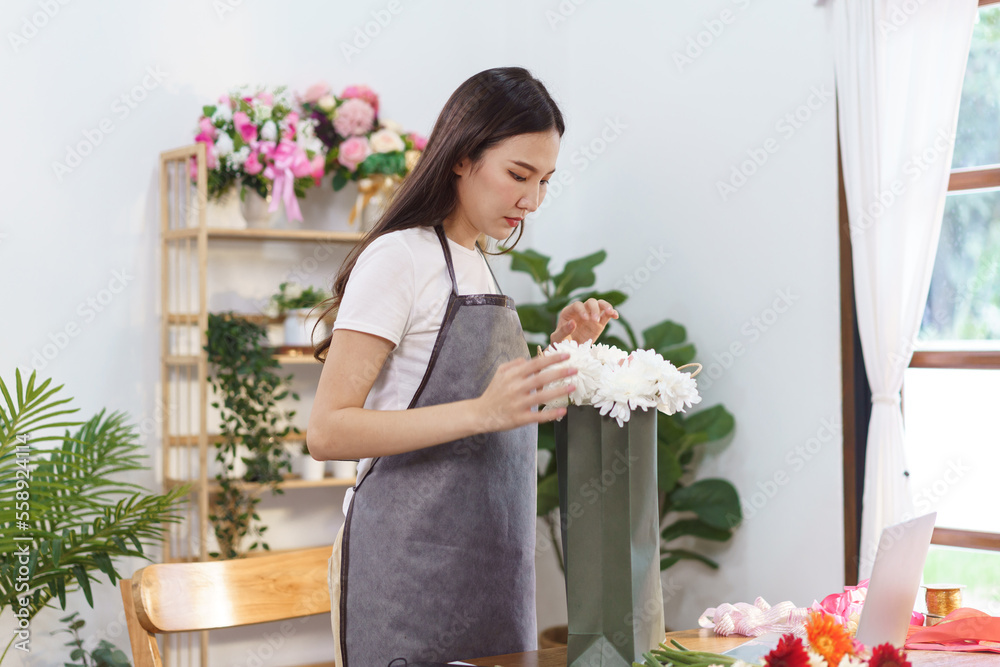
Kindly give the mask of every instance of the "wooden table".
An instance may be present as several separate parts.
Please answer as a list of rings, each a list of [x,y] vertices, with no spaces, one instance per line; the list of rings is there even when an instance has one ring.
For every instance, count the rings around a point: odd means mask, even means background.
[[[1000,667],[1000,654],[995,654],[982,652],[968,653],[929,651],[907,651],[908,658],[914,667],[977,667],[981,666]],[[463,661],[483,667],[566,667],[566,648],[552,648],[522,653],[474,659]],[[675,639],[689,649],[714,652],[723,652],[736,647],[749,639],[745,637],[724,637],[715,635],[712,630],[701,629],[667,633],[666,637]]]

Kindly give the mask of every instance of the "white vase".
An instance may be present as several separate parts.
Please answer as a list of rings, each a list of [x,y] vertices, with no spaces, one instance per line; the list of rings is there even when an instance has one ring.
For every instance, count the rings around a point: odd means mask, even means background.
[[[308,346],[312,345],[313,330],[322,313],[321,309],[302,308],[287,311],[284,323],[284,344],[288,346]],[[330,334],[325,319],[316,330],[316,341],[322,340]]]
[[[245,197],[240,203],[241,212],[248,228],[270,228],[278,215],[278,211],[272,212],[268,211],[271,200],[270,193],[266,199],[262,197],[254,190],[247,187]]]
[[[231,187],[218,198],[208,198],[206,210],[206,224],[207,228],[244,229],[248,226],[242,212],[238,187]],[[187,226],[190,228],[199,226],[199,208],[195,198],[187,209]]]
[[[333,477],[341,479],[348,479],[356,477],[357,473],[357,468],[358,462],[349,460],[345,461],[336,460],[330,462]]]
[[[325,477],[326,462],[321,460],[316,460],[309,454],[301,454],[299,460],[299,474],[302,479],[308,481],[316,481],[321,480]]]

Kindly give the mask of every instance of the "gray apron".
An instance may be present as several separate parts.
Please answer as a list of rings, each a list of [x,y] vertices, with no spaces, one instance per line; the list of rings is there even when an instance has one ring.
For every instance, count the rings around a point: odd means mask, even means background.
[[[531,424],[513,429],[477,435],[407,453],[379,457],[357,486],[345,520],[340,569],[340,649],[345,667],[386,667],[393,659],[446,662],[536,649],[535,569],[536,463],[537,425]],[[530,358],[513,300],[502,294],[459,295],[450,250],[441,225],[435,226],[443,250],[453,290],[424,376],[408,408],[414,408],[479,397],[490,382],[498,365],[514,358]]]

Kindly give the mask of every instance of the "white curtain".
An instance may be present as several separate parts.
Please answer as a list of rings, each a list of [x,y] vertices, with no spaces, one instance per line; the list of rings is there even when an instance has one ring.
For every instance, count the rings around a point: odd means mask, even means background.
[[[832,5],[840,140],[851,236],[858,324],[865,365],[874,399],[867,443],[859,569],[859,578],[868,578],[883,527],[914,517],[912,497],[907,480],[900,393],[904,371],[909,363],[927,298],[943,214],[963,79],[977,10],[977,0],[834,0]]]

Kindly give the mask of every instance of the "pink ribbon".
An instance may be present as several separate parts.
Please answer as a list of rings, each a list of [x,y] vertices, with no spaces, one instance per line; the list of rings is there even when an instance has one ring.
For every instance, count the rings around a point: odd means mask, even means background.
[[[302,221],[302,217],[294,189],[294,179],[298,176],[310,175],[312,168],[303,150],[291,142],[282,140],[270,155],[272,162],[264,171],[264,175],[273,181],[273,191],[269,212],[276,212],[280,201],[284,203],[287,216],[289,220]]]
[[[782,602],[772,607],[762,597],[757,597],[753,605],[747,603],[723,604],[716,608],[708,608],[699,619],[699,625],[704,628],[714,628],[716,634],[724,636],[737,635],[757,637],[767,633],[792,633],[800,637],[805,637],[805,624],[811,609],[797,607],[789,601]]]

